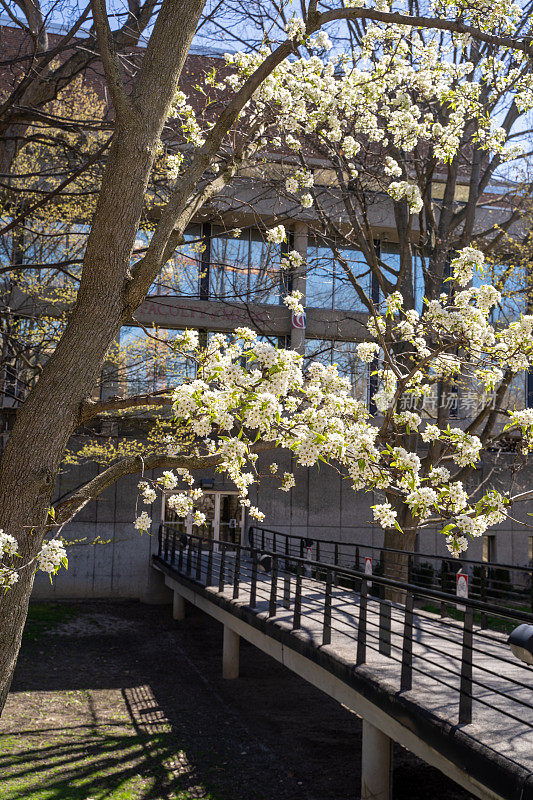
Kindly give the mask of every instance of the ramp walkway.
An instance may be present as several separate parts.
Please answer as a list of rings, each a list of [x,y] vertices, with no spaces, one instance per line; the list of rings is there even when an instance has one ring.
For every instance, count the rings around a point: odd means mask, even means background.
[[[187,600],[224,624],[223,676],[238,678],[239,637],[246,639],[363,717],[362,800],[391,800],[391,741],[396,741],[442,771],[477,797],[507,800],[533,800],[533,668],[516,659],[507,645],[508,633],[520,623],[533,624],[533,614],[477,600],[457,598],[443,592],[285,553],[223,542],[215,543],[161,526],[158,555],[153,556],[152,567],[164,574],[165,582],[174,591],[174,617],[183,618]],[[445,603],[454,618],[441,618],[437,611]]]

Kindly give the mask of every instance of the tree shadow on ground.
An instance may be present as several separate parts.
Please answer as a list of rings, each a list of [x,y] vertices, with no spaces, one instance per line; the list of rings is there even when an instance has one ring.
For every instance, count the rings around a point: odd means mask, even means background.
[[[203,798],[213,800],[356,800],[359,796],[361,723],[356,716],[245,642],[241,649],[241,677],[236,681],[221,680],[222,626],[196,611],[182,624],[173,622],[168,607],[152,607],[134,603],[73,604],[74,613],[60,608],[56,627],[50,622],[50,610],[41,613],[46,630],[32,625],[32,636],[26,640],[16,672],[9,710],[11,721],[3,719],[0,743],[0,773],[3,777],[1,800],[189,800]],[[394,800],[467,800],[472,796],[401,749],[397,751]]]

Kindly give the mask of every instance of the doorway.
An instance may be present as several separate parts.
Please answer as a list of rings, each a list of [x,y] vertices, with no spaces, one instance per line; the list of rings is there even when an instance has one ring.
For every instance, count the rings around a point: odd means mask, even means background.
[[[235,544],[242,544],[244,527],[244,509],[239,503],[238,492],[204,491],[203,496],[195,502],[194,509],[205,514],[206,522],[201,526],[192,526],[192,514],[185,519],[177,517],[176,513],[167,504],[167,499],[169,495],[165,495],[165,501],[163,505],[163,522],[172,524],[180,532],[191,534],[200,535],[206,544],[211,540],[215,542],[223,541]]]

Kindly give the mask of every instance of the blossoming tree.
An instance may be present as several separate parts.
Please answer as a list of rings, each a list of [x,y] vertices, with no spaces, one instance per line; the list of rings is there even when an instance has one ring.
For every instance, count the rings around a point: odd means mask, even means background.
[[[126,401],[96,401],[90,396],[110,346],[182,239],[187,222],[244,167],[260,163],[276,120],[283,130],[306,119],[314,131],[337,119],[332,136],[342,135],[342,114],[361,119],[357,134],[362,136],[381,112],[374,102],[389,82],[410,89],[420,70],[399,42],[367,41],[366,47],[380,58],[365,57],[348,79],[334,79],[335,64],[298,51],[317,34],[317,46],[328,45],[321,28],[336,21],[374,20],[383,24],[430,28],[512,49],[524,75],[523,104],[528,105],[529,43],[514,3],[502,2],[487,8],[470,4],[437,7],[425,16],[413,16],[404,7],[334,5],[319,13],[315,0],[310,0],[302,19],[292,18],[282,39],[253,54],[229,58],[230,76],[206,76],[205,92],[219,93],[217,112],[198,117],[176,86],[203,7],[202,0],[163,0],[139,68],[127,87],[102,0],[92,0],[91,8],[107,85],[115,110],[115,128],[85,253],[79,292],[64,331],[32,391],[21,406],[0,463],[0,515],[3,580],[9,587],[0,602],[0,705],[5,700],[20,642],[36,565],[53,572],[64,557],[60,543],[42,542],[91,498],[120,475],[140,470],[137,457],[114,465],[53,511],[54,482],[69,439],[77,428],[103,411],[127,406]],[[431,476],[414,450],[386,442],[389,432],[418,420],[397,418],[394,401],[405,390],[421,396],[433,375],[453,373],[465,352],[476,370],[514,370],[513,358],[528,359],[525,344],[528,319],[491,341],[486,308],[493,298],[467,290],[428,307],[428,316],[417,319],[401,310],[401,297],[392,294],[386,313],[373,313],[370,334],[383,355],[379,373],[384,421],[378,428],[333,369],[314,368],[304,378],[297,355],[254,344],[242,331],[227,345],[218,339],[198,360],[198,380],[177,389],[174,401],[178,417],[190,424],[199,439],[198,452],[153,457],[145,466],[190,468],[212,464],[227,470],[239,487],[244,503],[253,473],[254,450],[266,446],[288,446],[304,464],[323,458],[337,462],[357,487],[363,479],[388,492],[387,505],[375,512],[386,527],[398,520],[397,501],[407,506],[415,520],[451,515],[453,547],[461,549],[463,532],[503,513],[504,498],[487,494],[478,509],[461,500],[460,478],[440,472]],[[168,162],[172,185],[144,255],[131,263],[148,182],[160,145],[162,130],[169,113],[180,119],[186,143]],[[456,83],[463,66],[450,65],[446,57],[426,66],[428,89],[450,108],[449,122],[437,129],[430,120],[415,135],[433,141],[453,135],[476,109],[475,98],[464,98]],[[444,471],[448,456],[460,469],[474,460],[478,444],[473,434],[439,429],[426,434],[443,454],[434,467]],[[407,179],[390,183],[389,192],[417,206],[418,200]],[[484,145],[490,150],[502,146],[490,123],[480,125]],[[388,338],[402,335],[409,345],[401,359],[388,345]],[[383,116],[390,119],[391,135],[399,128],[393,107],[383,106]],[[193,488],[177,502],[182,513],[190,507]],[[458,122],[450,111],[467,106]],[[461,255],[459,271],[474,259]],[[516,420],[529,434],[529,419]],[[189,335],[182,346],[195,350]],[[303,206],[311,203],[307,190],[302,197]],[[289,488],[290,476],[284,476],[283,487]],[[221,431],[213,438],[213,424]]]
[[[372,362],[379,355],[378,390],[373,398],[378,412],[372,416],[365,401],[353,397],[349,381],[339,375],[336,367],[313,363],[304,375],[300,354],[261,342],[249,328],[237,329],[232,337],[214,335],[206,348],[198,349],[198,334],[189,330],[180,338],[179,349],[197,362],[197,379],[177,386],[172,397],[176,424],[188,426],[196,438],[196,456],[214,457],[217,469],[226,473],[239,489],[241,501],[253,518],[264,519],[261,510],[250,505],[249,489],[258,480],[256,442],[293,451],[299,466],[314,466],[320,461],[333,465],[357,489],[384,491],[387,501],[373,506],[374,519],[386,530],[395,530],[412,542],[416,531],[438,523],[452,555],[465,551],[469,538],[478,536],[505,519],[511,497],[489,488],[472,503],[464,479],[478,462],[481,449],[503,433],[494,421],[503,412],[499,405],[514,375],[528,369],[533,357],[533,316],[524,316],[507,326],[491,326],[488,317],[501,296],[492,285],[464,288],[483,265],[483,253],[466,247],[453,262],[450,292],[429,303],[422,314],[404,308],[400,293],[389,296],[368,320],[369,339],[356,347],[361,361]],[[496,406],[489,399],[467,429],[423,421],[421,413],[397,410],[399,398],[412,395],[419,407],[435,383],[458,374],[489,392],[496,390]],[[201,493],[186,467],[175,473],[168,471],[153,485],[144,480],[140,485],[143,502],[152,503],[158,488],[176,491],[169,500],[180,517],[191,513]],[[514,429],[520,434],[520,450],[525,456],[533,446],[533,409],[506,413],[505,430]],[[280,489],[287,492],[295,484],[292,473],[280,475]],[[147,530],[151,521],[145,511],[134,521],[138,530]],[[298,297],[289,296],[286,304],[298,309]],[[394,343],[404,342],[400,356],[395,355]],[[194,523],[203,524],[202,515],[196,512]]]

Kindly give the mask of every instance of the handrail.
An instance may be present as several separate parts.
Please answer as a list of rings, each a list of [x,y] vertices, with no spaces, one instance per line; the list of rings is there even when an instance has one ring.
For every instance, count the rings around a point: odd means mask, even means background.
[[[275,557],[279,560],[289,560],[303,566],[314,567],[323,570],[330,570],[341,575],[412,593],[412,594],[445,601],[449,603],[459,603],[470,608],[499,616],[503,616],[519,621],[533,624],[533,614],[519,610],[505,608],[502,612],[502,607],[491,604],[468,597],[457,597],[457,595],[436,590],[375,574],[370,575],[361,571],[332,564],[328,562],[317,561],[261,548],[257,548],[219,540],[215,544],[223,549],[231,549],[249,552],[252,556],[253,552],[259,552],[263,555]],[[183,533],[186,538],[202,542],[206,541],[204,537],[194,534]],[[159,528],[163,528],[167,525],[163,522]]]
[[[413,689],[413,675],[422,674],[459,699],[458,718],[460,724],[471,723],[474,699],[478,708],[487,707],[533,730],[533,705],[530,667],[513,657],[502,635],[521,623],[533,625],[533,614],[471,597],[464,597],[396,578],[367,573],[358,569],[291,554],[274,549],[211,539],[177,530],[175,525],[162,523],[159,528],[157,560],[188,580],[234,600],[245,594],[247,605],[253,610],[260,604],[268,619],[276,617],[281,608],[289,611],[293,631],[306,631],[314,646],[326,646],[347,638],[356,644],[354,666],[366,665],[368,651],[372,650],[399,664],[399,686],[402,691]],[[414,610],[416,599],[460,606],[464,613],[458,620],[445,622],[437,616]],[[499,632],[474,628],[475,612],[486,618],[489,614],[503,625]],[[491,698],[508,698],[503,707]],[[348,582],[339,585],[339,577]],[[431,692],[426,702],[431,706]]]
[[[493,562],[468,559],[461,556],[457,558],[452,555],[442,555],[410,550],[403,550],[386,547],[387,552],[410,555],[418,557],[425,557],[440,560],[444,560],[457,563],[461,563],[477,565],[489,568],[497,568],[521,571],[533,576],[533,565],[527,566],[510,564],[501,562]],[[248,529],[248,533],[252,530],[262,531],[284,537],[297,540],[308,539],[314,543],[317,542],[321,544],[332,545],[336,544],[343,547],[358,547],[381,551],[386,548],[361,542],[344,542],[310,536],[303,536],[296,534],[290,534],[280,531],[255,525],[251,525]]]

